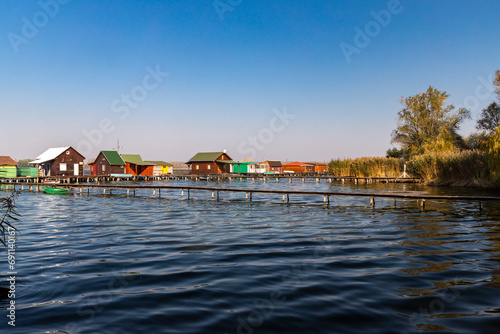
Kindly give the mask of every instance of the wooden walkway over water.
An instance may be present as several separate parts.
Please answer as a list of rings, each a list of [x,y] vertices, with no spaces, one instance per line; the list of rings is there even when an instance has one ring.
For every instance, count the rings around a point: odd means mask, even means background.
[[[244,193],[246,201],[252,201],[254,194],[273,194],[282,196],[282,202],[290,203],[290,195],[315,196],[323,196],[325,205],[330,205],[330,197],[354,197],[369,198],[371,207],[375,207],[375,198],[406,199],[412,199],[417,200],[423,210],[424,209],[426,200],[453,201],[462,201],[475,202],[479,203],[479,208],[481,211],[484,202],[500,202],[500,197],[474,196],[458,196],[428,195],[417,192],[379,192],[375,193],[367,192],[338,192],[316,191],[275,190],[229,188],[201,186],[171,185],[136,185],[130,184],[124,185],[102,184],[57,184],[56,186],[60,188],[65,188],[81,194],[85,193],[90,194],[91,189],[97,189],[102,190],[102,195],[113,194],[114,190],[130,196],[130,193],[135,196],[136,190],[150,190],[153,196],[161,197],[162,190],[180,190],[181,199],[186,194],[187,198],[190,199],[192,191],[198,191],[211,192],[211,199],[219,201],[220,197],[220,193],[228,192],[239,193]],[[52,185],[40,183],[25,184],[21,183],[10,183],[3,186],[4,190],[41,192],[44,188]]]
[[[184,174],[174,175],[176,174],[157,176],[134,176],[130,177],[114,176],[70,176],[48,177],[28,177],[6,178],[0,179],[0,184],[7,183],[39,183],[48,180],[56,180],[62,183],[95,183],[119,181],[170,181],[181,180],[204,181],[227,181],[248,180],[252,181],[275,182],[285,181],[286,182],[299,182],[314,181],[317,183],[339,181],[343,183],[347,182],[360,183],[420,183],[421,179],[415,178],[385,177],[367,177],[345,176],[337,176],[326,174],[311,173],[295,174],[258,174],[251,173],[247,174]]]

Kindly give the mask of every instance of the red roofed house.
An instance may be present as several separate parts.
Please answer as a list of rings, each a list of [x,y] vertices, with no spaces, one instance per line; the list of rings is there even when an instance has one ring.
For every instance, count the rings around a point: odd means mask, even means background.
[[[290,163],[284,164],[283,163],[282,168],[283,172],[304,173],[311,173],[315,172],[315,166],[307,163],[297,162],[298,161]]]
[[[18,163],[10,157],[8,156],[0,156],[0,178],[15,178],[17,175],[17,169]]]

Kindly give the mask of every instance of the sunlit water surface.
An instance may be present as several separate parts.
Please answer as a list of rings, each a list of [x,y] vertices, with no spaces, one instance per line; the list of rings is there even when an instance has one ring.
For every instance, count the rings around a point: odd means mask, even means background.
[[[192,191],[190,199],[181,199],[180,190],[162,191],[161,198],[154,197],[151,190],[137,191],[135,196],[127,197],[125,191],[115,191],[110,196],[96,190],[88,194],[51,195],[23,192],[18,198],[18,210],[23,217],[17,242],[16,328],[7,325],[8,298],[0,301],[0,328],[2,333],[341,333],[415,333],[419,332],[498,333],[500,329],[500,204],[486,204],[480,213],[478,203],[427,201],[424,212],[415,200],[377,200],[375,208],[370,207],[369,199],[352,197],[332,198],[329,206],[323,206],[323,197],[291,195],[290,204],[283,204],[280,195],[253,195],[253,202],[245,201],[245,193],[221,193],[220,202],[212,201],[210,192]],[[179,181],[159,184],[185,184],[223,187],[357,192],[414,191],[431,194],[493,195],[497,194],[455,188],[431,188],[409,185],[363,185],[305,182],[281,183],[244,180],[240,182],[197,182]],[[1,286],[7,286],[7,253],[0,250]]]

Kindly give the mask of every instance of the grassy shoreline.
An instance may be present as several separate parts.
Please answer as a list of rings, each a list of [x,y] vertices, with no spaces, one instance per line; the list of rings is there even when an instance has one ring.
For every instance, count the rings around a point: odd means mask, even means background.
[[[421,178],[424,185],[439,186],[470,187],[477,188],[493,189],[500,188],[500,183],[496,176],[500,167],[492,158],[492,154],[486,151],[476,150],[468,151],[439,152],[416,155],[408,161],[396,158],[368,157],[353,159],[342,159],[331,160],[328,166],[328,172],[335,175],[366,177],[399,177],[403,172],[403,165],[407,164],[407,173],[412,177]]]

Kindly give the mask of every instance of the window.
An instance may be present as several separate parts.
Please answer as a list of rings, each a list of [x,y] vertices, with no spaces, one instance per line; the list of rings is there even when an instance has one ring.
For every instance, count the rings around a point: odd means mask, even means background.
[[[69,155],[70,153],[70,151],[66,151],[66,155]]]
[[[60,163],[59,167],[60,171],[67,171],[67,164],[65,163]]]
[[[106,169],[106,165],[102,165],[102,171],[105,171]]]
[[[208,166],[208,170],[210,170],[211,166],[209,164]]]
[[[198,170],[199,169],[199,165],[196,165],[196,169]]]

